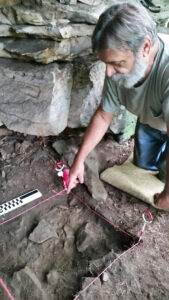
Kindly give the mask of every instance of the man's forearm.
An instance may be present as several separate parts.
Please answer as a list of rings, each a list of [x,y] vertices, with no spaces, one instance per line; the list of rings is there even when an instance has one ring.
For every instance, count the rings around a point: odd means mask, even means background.
[[[88,155],[100,141],[106,132],[111,122],[113,115],[113,114],[105,112],[99,107],[92,119],[87,129],[81,146],[76,157],[76,162],[84,162],[84,161]]]

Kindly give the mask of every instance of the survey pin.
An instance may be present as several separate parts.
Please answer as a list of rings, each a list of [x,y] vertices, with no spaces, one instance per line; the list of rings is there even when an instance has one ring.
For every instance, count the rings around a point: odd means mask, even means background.
[[[139,242],[140,242],[143,236],[144,231],[147,225],[151,224],[153,222],[153,218],[151,213],[146,209],[142,212],[143,222],[144,220],[144,222],[141,233],[140,234]]]
[[[63,184],[66,191],[69,183],[69,169],[64,169],[65,166],[63,162],[58,162],[57,164],[56,162],[55,169],[58,173],[58,175],[60,178],[61,176],[63,180]]]

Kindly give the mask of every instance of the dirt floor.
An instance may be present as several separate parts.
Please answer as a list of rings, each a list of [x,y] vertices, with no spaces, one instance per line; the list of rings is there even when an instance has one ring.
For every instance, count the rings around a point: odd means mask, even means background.
[[[21,216],[7,223],[0,226],[0,277],[5,283],[15,300],[68,300],[75,299],[75,295],[79,295],[78,299],[84,300],[145,299],[159,300],[164,299],[169,299],[169,288],[168,284],[169,272],[169,250],[168,213],[158,211],[133,197],[116,189],[111,186],[104,184],[108,196],[106,200],[98,200],[92,198],[86,185],[79,185],[73,192],[99,213],[121,228],[138,237],[143,224],[141,214],[144,209],[148,208],[154,216],[153,225],[147,226],[142,243],[127,253],[113,264],[111,268],[86,290],[82,291],[105,267],[133,244],[136,240],[119,231],[90,212],[75,196],[66,194],[53,198]],[[1,223],[28,208],[53,195],[53,189],[58,192],[63,189],[62,181],[57,175],[54,169],[55,162],[62,160],[67,164],[68,160],[66,155],[61,157],[52,149],[52,142],[64,138],[69,144],[69,141],[77,142],[75,136],[79,136],[77,145],[81,139],[79,132],[55,138],[40,138],[7,131],[1,127],[0,145],[1,187],[0,204],[10,200],[33,189],[37,188],[42,192],[42,197],[0,218]],[[98,157],[102,157],[99,171],[109,166],[122,163],[133,150],[133,141],[128,141],[121,145],[114,141],[110,136],[106,136],[97,148]],[[10,299],[2,287],[0,287],[0,300],[6,300]]]

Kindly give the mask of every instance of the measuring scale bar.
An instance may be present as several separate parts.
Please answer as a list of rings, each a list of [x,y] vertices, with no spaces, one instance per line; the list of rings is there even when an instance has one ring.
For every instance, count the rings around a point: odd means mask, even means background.
[[[42,196],[41,192],[37,189],[35,189],[18,197],[0,205],[0,216],[5,214],[22,206]]]

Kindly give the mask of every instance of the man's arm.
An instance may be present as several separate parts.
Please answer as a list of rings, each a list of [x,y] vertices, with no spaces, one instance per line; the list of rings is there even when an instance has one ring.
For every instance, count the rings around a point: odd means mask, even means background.
[[[155,204],[159,207],[163,209],[165,209],[169,210],[169,149],[167,149],[166,168],[166,181],[164,189],[162,192],[163,193],[157,194],[155,196]],[[169,126],[167,126],[168,140],[169,138]]]
[[[78,182],[83,183],[84,179],[84,162],[86,158],[88,155],[100,141],[106,132],[110,124],[114,114],[105,112],[101,107],[99,107],[93,117],[87,129],[81,146],[76,156],[70,171],[69,183],[68,190],[68,194],[71,190],[71,189],[75,187]]]

